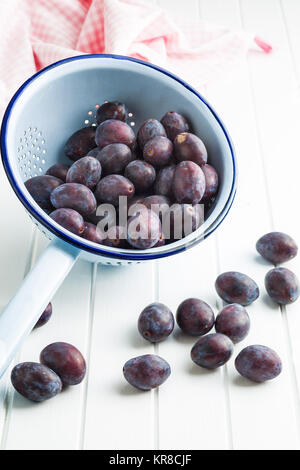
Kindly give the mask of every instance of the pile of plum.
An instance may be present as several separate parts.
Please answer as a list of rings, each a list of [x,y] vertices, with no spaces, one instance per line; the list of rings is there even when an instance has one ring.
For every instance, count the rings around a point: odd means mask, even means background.
[[[177,324],[184,334],[192,336],[201,336],[191,349],[191,359],[196,365],[208,369],[215,369],[225,364],[232,356],[234,349],[234,344],[244,340],[250,330],[250,319],[245,307],[257,299],[259,295],[259,289],[256,283],[248,276],[239,272],[231,271],[219,275],[215,283],[215,287],[218,294],[227,304],[215,318],[212,308],[205,301],[195,298],[190,298],[183,301],[177,309],[176,318]],[[250,345],[242,350],[235,359],[235,366],[239,374],[255,382],[262,382],[273,379],[281,373],[282,367],[281,359],[275,351],[268,347],[261,345]],[[123,370],[126,380],[133,386],[141,390],[149,390],[158,386],[165,382],[171,372],[170,366],[167,361],[155,354],[148,354],[131,359],[125,363]],[[143,310],[138,319],[138,330],[145,339],[153,343],[157,343],[164,340],[172,333],[175,323],[174,316],[168,307],[160,303],[152,303]],[[265,286],[268,294],[278,305],[285,305],[293,302],[299,297],[299,282],[294,273],[287,268],[275,267],[268,272],[265,278]],[[280,232],[272,232],[260,238],[256,245],[257,251],[268,261],[276,265],[289,260],[296,256],[298,249],[294,240],[289,236]],[[216,332],[207,334],[214,326]]]
[[[219,179],[216,170],[207,163],[207,150],[202,140],[190,131],[190,126],[185,117],[174,111],[167,112],[161,120],[149,119],[143,123],[139,129],[136,138],[132,128],[126,122],[128,115],[126,106],[118,102],[106,102],[97,109],[97,126],[85,127],[75,132],[67,141],[64,150],[67,157],[74,162],[71,166],[58,163],[49,168],[45,175],[32,177],[24,183],[26,188],[37,203],[59,224],[73,233],[93,242],[113,247],[124,248],[146,249],[162,245],[183,237],[187,233],[174,229],[175,211],[183,226],[187,213],[191,218],[191,232],[197,229],[201,223],[198,203],[204,204],[206,208],[210,208],[218,192]],[[97,205],[109,204],[116,208],[117,216],[115,222],[107,231],[96,226],[104,216],[97,216]],[[117,215],[121,196],[126,199],[129,210],[125,222]],[[166,234],[162,229],[161,212],[170,210],[170,232]],[[137,216],[142,236],[136,236]],[[144,209],[141,214],[141,204]]]
[[[224,365],[232,356],[235,344],[245,339],[250,329],[250,319],[246,307],[259,297],[259,289],[254,280],[242,273],[231,271],[219,275],[215,283],[216,291],[226,304],[216,317],[212,309],[205,301],[195,298],[188,298],[178,306],[176,317],[177,324],[183,333],[195,337],[200,337],[193,346],[191,352],[191,359],[198,366],[212,370]],[[86,363],[80,351],[69,343],[57,342],[49,345],[41,352],[40,363],[26,362],[16,365],[12,371],[11,380],[16,390],[26,398],[38,402],[54,397],[61,391],[63,386],[79,384],[86,374]],[[243,349],[235,359],[235,366],[240,375],[258,383],[273,379],[281,373],[282,367],[281,359],[275,351],[264,345],[250,345]],[[163,384],[170,375],[171,369],[167,361],[155,354],[147,354],[127,360],[122,372],[130,384],[140,390],[150,390]],[[143,338],[152,343],[158,343],[168,338],[174,330],[175,320],[172,311],[164,304],[156,302],[149,305],[142,311],[138,319],[138,329]],[[280,305],[285,305],[293,302],[298,298],[300,289],[298,279],[292,271],[282,267],[275,267],[266,274],[265,285],[267,292],[274,301]],[[288,261],[296,256],[298,249],[294,240],[289,236],[281,232],[271,232],[260,238],[256,245],[257,252],[274,265]],[[52,306],[50,302],[34,327],[40,327],[49,321],[52,313]],[[208,334],[214,326],[216,332]]]
[[[259,289],[254,280],[242,273],[231,271],[218,276],[215,283],[216,292],[227,303],[215,318],[212,308],[205,302],[197,298],[188,298],[178,306],[176,317],[177,324],[184,334],[199,338],[191,349],[191,359],[198,366],[212,370],[224,365],[232,356],[235,344],[245,339],[250,329],[250,319],[246,307],[259,298]],[[40,354],[40,363],[26,362],[16,365],[11,374],[11,380],[15,389],[26,398],[38,402],[54,397],[61,391],[63,386],[79,384],[86,374],[86,363],[80,351],[69,343],[57,342],[47,346]],[[258,383],[273,379],[281,373],[282,367],[281,359],[275,351],[264,345],[250,345],[243,349],[235,359],[235,366],[240,375]],[[130,384],[140,390],[150,390],[163,384],[171,374],[171,368],[167,361],[156,354],[147,354],[127,360],[123,368],[123,375]],[[138,329],[143,338],[152,343],[158,343],[168,338],[174,330],[175,320],[172,312],[166,305],[157,302],[149,305],[142,311],[138,319]],[[281,306],[294,302],[299,296],[300,289],[298,279],[292,271],[282,267],[275,267],[266,274],[265,281],[266,291],[273,300]],[[260,238],[256,245],[257,252],[274,265],[288,261],[296,256],[298,249],[294,240],[289,236],[281,232],[271,232]],[[52,306],[50,302],[34,327],[40,327],[49,321],[52,313]],[[215,333],[208,333],[215,327]]]

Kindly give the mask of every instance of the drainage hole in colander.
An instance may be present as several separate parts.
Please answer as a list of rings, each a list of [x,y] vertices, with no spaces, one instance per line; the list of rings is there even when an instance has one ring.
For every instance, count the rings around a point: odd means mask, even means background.
[[[18,159],[20,163],[22,160],[22,166],[19,167],[21,172],[24,179],[30,177],[43,173],[43,169],[41,165],[38,169],[37,164],[33,165],[32,164],[31,158],[36,161],[39,161],[42,166],[46,164],[46,160],[45,156],[47,152],[45,146],[46,142],[44,137],[42,135],[42,131],[39,131],[37,127],[33,127],[29,126],[26,130],[23,131],[23,137],[19,137],[20,144],[17,150],[19,154]],[[25,150],[26,150],[26,153],[19,153]],[[36,170],[34,174],[32,170]]]

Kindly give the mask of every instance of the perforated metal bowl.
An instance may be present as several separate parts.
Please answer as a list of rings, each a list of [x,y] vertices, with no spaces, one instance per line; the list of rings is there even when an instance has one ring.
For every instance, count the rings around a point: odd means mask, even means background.
[[[13,97],[4,116],[1,132],[1,150],[4,167],[13,189],[35,223],[46,236],[53,240],[35,267],[28,275],[19,291],[4,310],[0,319],[0,375],[5,370],[20,344],[30,331],[58,287],[78,257],[105,264],[130,264],[173,255],[191,247],[211,234],[220,224],[231,207],[236,189],[236,166],[234,152],[229,136],[217,114],[194,89],[174,75],[153,65],[129,57],[106,55],[85,55],[60,61],[44,69],[26,81]],[[85,125],[95,125],[96,108],[106,100],[124,101],[130,110],[130,124],[134,129],[150,117],[160,119],[169,109],[175,109],[187,117],[193,124],[194,132],[203,139],[207,147],[210,161],[220,174],[220,186],[213,210],[199,229],[183,239],[166,246],[141,251],[106,247],[86,240],[69,232],[52,220],[36,203],[25,188],[24,183],[31,176],[44,174],[47,168],[59,161],[69,163],[63,153],[63,147],[68,137],[76,130]]]

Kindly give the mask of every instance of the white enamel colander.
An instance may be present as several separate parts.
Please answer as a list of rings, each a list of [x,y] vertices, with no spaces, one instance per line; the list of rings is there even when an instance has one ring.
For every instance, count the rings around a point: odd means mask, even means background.
[[[0,376],[4,373],[22,342],[30,332],[53,295],[76,261],[80,257],[92,262],[115,265],[131,264],[173,255],[191,247],[211,234],[220,224],[230,209],[236,191],[236,166],[233,148],[227,132],[217,114],[195,90],[176,76],[156,66],[129,57],[106,55],[85,55],[62,60],[40,71],[24,83],[11,100],[4,116],[1,131],[1,152],[5,171],[13,189],[36,225],[52,241],[15,295],[0,315]],[[217,170],[220,177],[220,186],[217,198],[208,217],[198,230],[170,245],[141,251],[111,248],[91,242],[69,232],[55,222],[37,205],[24,186],[24,181],[33,176],[44,174],[49,167],[58,162],[70,163],[63,154],[64,143],[72,133],[85,125],[95,124],[95,111],[105,100],[112,101],[116,100],[126,103],[130,113],[130,124],[135,130],[147,118],[160,118],[168,111],[174,109],[186,116],[193,125],[194,132],[202,138],[208,150],[209,160]]]

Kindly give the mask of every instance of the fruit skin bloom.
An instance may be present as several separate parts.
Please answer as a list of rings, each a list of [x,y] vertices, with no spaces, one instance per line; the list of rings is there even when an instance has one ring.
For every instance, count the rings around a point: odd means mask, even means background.
[[[229,304],[223,308],[216,318],[215,326],[216,332],[224,334],[230,338],[234,343],[240,342],[248,335],[250,327],[250,319],[248,314],[245,308],[239,304]]]
[[[214,324],[215,319],[214,314],[211,308],[208,304],[201,300],[196,298],[189,298],[182,302],[178,307],[176,317],[178,325],[184,333],[193,336],[202,336],[209,332],[212,328]]]
[[[295,257],[298,252],[298,248],[296,242],[288,235],[284,233],[280,232],[271,232],[266,234],[259,239],[256,244],[256,249],[260,255],[273,264],[283,263]]]
[[[86,369],[86,365],[85,360],[80,351],[74,346],[68,343],[62,342],[56,342],[49,345],[43,349],[40,355],[40,362],[54,371],[61,379],[64,386],[80,384],[85,377]]]
[[[195,135],[191,133],[186,132],[177,135],[174,141],[174,147],[176,160],[179,162],[186,161],[192,161],[201,167],[207,163],[207,151],[205,146],[203,142],[200,138]]]
[[[25,362],[16,365],[11,372],[11,381],[13,386],[21,395],[30,400],[36,402],[41,402],[50,399],[62,391],[62,383],[60,378],[54,371],[42,364],[31,362]]]
[[[165,114],[161,120],[161,122],[165,129],[167,134],[168,138],[173,142],[177,135],[181,133],[188,132],[189,130],[189,125],[185,117],[178,113],[174,111],[170,111]]]
[[[123,374],[128,383],[140,390],[147,391],[157,387],[163,384],[171,374],[171,368],[167,361],[166,361],[158,355],[150,354],[145,355],[133,358],[126,362],[123,368]]]
[[[202,337],[196,342],[191,351],[191,357],[193,361],[199,366],[208,369],[214,369],[219,367],[225,364],[229,360],[232,355],[233,351],[233,344],[231,340],[226,336],[222,334],[218,333],[212,333],[214,334],[209,334]]]
[[[161,238],[162,230],[160,221],[158,216],[151,210],[146,209],[141,211],[137,214],[129,218],[127,226],[127,240],[129,244],[135,248],[142,249],[148,249],[154,247]]]
[[[259,289],[256,283],[248,276],[242,273],[233,271],[231,271],[220,274],[216,280],[215,285],[216,290],[218,294],[222,299],[228,303],[237,303],[246,306],[250,304],[256,300],[259,296]]]
[[[235,361],[235,366],[237,370],[241,375],[250,380],[258,383],[274,379],[281,373],[282,369],[281,359],[275,351],[265,346],[259,345],[252,345],[245,348],[240,352]]]
[[[198,165],[191,161],[184,161],[179,163],[176,167],[172,184],[172,190],[176,200],[179,203],[196,204],[200,202],[205,192],[205,177],[203,172]]]
[[[169,164],[172,155],[173,149],[173,145],[171,141],[167,138],[163,136],[156,136],[148,141],[145,145],[143,151],[143,156],[145,161],[146,161],[155,167],[159,168]]]
[[[271,298],[277,303],[282,305],[286,305],[294,302],[298,299],[300,290],[298,278],[296,276],[293,272],[286,268],[281,267],[279,268],[275,268],[271,270],[266,274],[265,281],[265,286],[268,293]]]
[[[110,144],[121,143],[126,145],[131,148],[135,142],[135,136],[133,131],[131,127],[124,122],[117,120],[111,119],[113,120],[107,120],[103,122],[97,127],[95,137],[95,142],[98,147],[102,148]]]
[[[141,313],[138,320],[138,329],[141,335],[147,340],[153,343],[156,343],[165,340],[172,332],[174,328],[174,318],[172,313],[167,306],[161,303],[156,302],[147,306]]]

